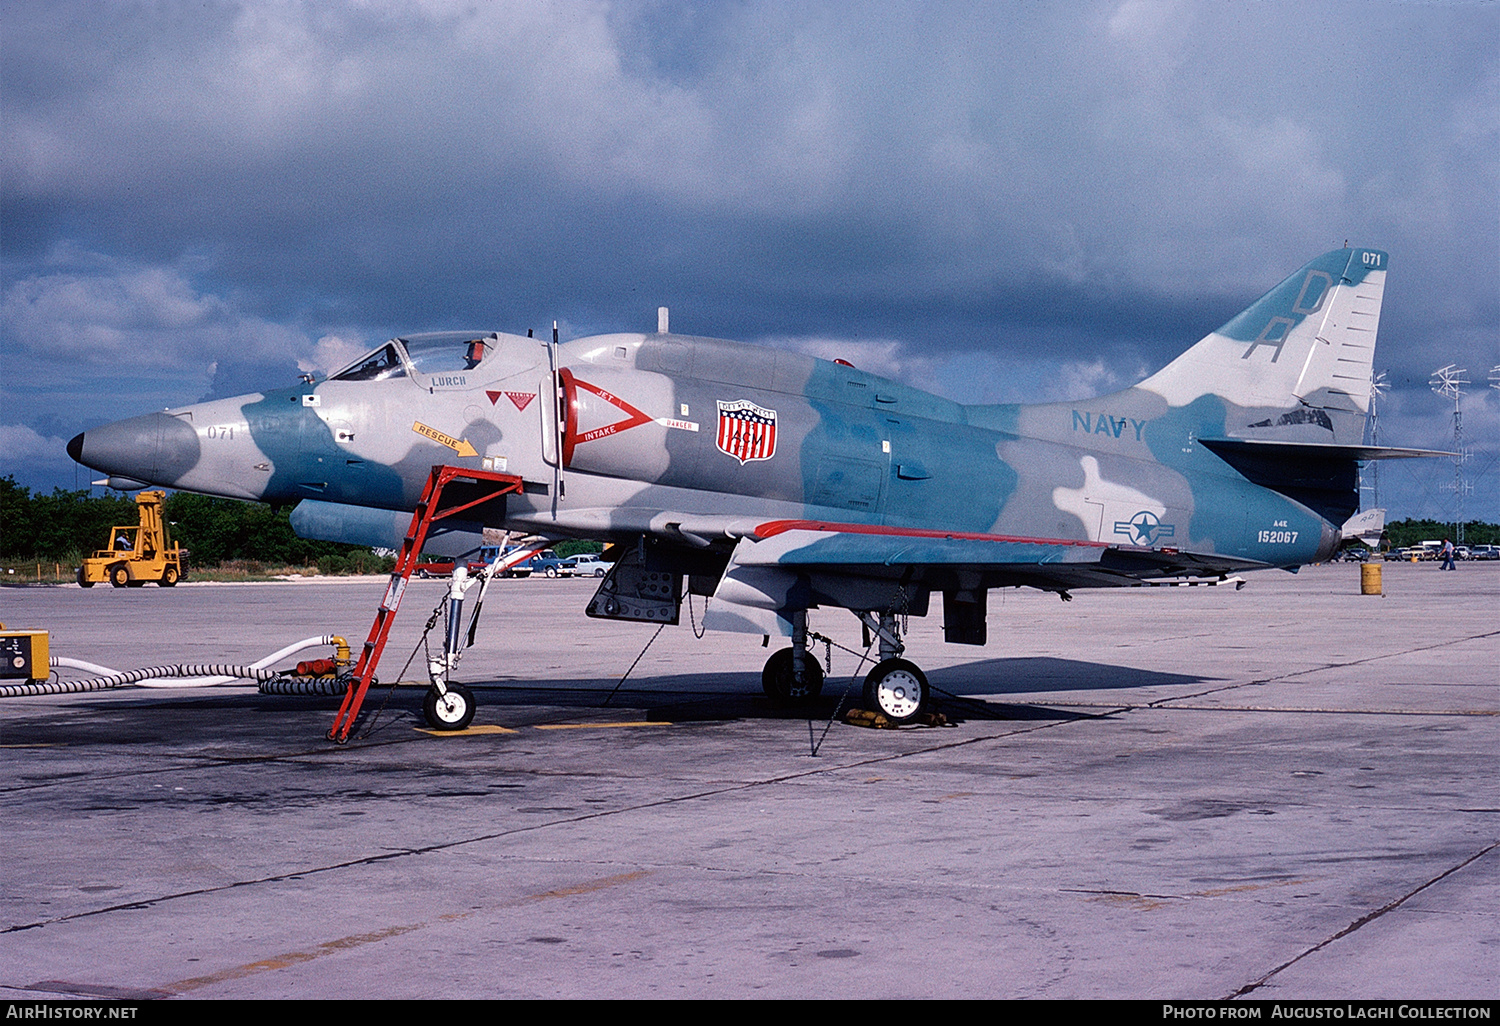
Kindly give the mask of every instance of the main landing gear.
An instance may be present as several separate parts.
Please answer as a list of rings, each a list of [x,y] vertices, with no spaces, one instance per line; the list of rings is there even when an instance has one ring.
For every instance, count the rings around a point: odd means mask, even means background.
[[[780,705],[798,705],[812,702],[820,695],[824,680],[824,673],[816,658],[807,653],[806,610],[800,610],[793,614],[792,646],[777,652],[770,657],[765,665],[762,678],[763,690],[774,703]]]
[[[930,694],[930,686],[923,672],[914,664],[900,657],[904,651],[896,616],[891,612],[881,613],[878,619],[871,612],[858,612],[859,620],[878,638],[880,660],[866,677],[864,684],[864,704],[867,709],[881,713],[894,723],[907,723],[916,720],[926,708]]]
[[[914,721],[925,708],[930,692],[929,684],[921,670],[914,664],[903,659],[894,658],[882,661],[867,675],[864,686],[864,703],[866,708],[883,713],[891,722],[904,723]]]
[[[904,651],[897,617],[892,613],[857,612],[858,616],[867,629],[879,639],[880,660],[864,679],[863,702],[867,709],[881,713],[889,720],[899,724],[913,722],[925,711],[930,695],[930,686],[922,670],[911,662],[900,657]],[[764,692],[778,705],[798,705],[810,703],[820,695],[825,673],[816,658],[807,652],[806,611],[793,612],[792,645],[773,654],[766,663],[762,675]]]

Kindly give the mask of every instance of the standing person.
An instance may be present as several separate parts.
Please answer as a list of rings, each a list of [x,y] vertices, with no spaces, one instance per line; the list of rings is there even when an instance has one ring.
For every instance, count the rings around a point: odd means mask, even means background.
[[[1443,562],[1441,568],[1443,570],[1452,570],[1456,569],[1454,561],[1455,557],[1455,548],[1451,540],[1445,538],[1440,553]]]

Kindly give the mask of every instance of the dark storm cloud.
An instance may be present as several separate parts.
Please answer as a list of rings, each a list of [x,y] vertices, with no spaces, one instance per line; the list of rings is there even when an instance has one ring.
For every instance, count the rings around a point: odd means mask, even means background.
[[[541,329],[556,317],[571,331],[650,329],[662,303],[680,330],[800,346],[853,346],[880,368],[944,386],[960,360],[974,362],[962,397],[977,400],[1119,385],[1162,363],[1316,254],[1350,241],[1393,253],[1380,357],[1399,378],[1416,443],[1441,444],[1442,407],[1423,404],[1426,372],[1457,359],[1488,370],[1496,353],[1500,13],[1487,5],[1124,3],[1096,4],[432,3],[4,3],[0,79],[6,113],[0,169],[6,363],[47,383],[24,394],[7,384],[5,421],[34,428],[78,405],[101,419],[243,383],[258,368],[318,368],[391,332],[461,326]],[[126,388],[63,354],[81,338],[101,360],[149,348],[139,385]]]

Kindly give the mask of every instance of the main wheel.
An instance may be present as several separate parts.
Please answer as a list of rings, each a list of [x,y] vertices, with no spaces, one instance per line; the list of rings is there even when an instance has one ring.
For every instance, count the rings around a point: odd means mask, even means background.
[[[823,669],[814,656],[808,653],[803,662],[803,679],[801,683],[796,682],[793,675],[793,650],[789,647],[773,654],[764,666],[762,679],[763,689],[775,704],[790,705],[809,703],[820,695],[824,680]]]
[[[900,723],[910,722],[918,716],[926,705],[930,692],[930,687],[925,676],[917,666],[905,660],[892,658],[882,661],[867,675],[864,687],[864,703],[868,709],[882,713],[893,722]]]
[[[554,566],[545,567],[544,575],[550,578],[556,578],[558,575],[558,569]]]
[[[110,569],[109,574],[110,583],[113,587],[120,588],[125,587],[131,584],[130,576],[127,568],[122,564],[117,564]]]
[[[161,578],[158,583],[160,587],[174,587],[179,578],[178,571],[174,566],[167,566],[164,570]]]
[[[475,712],[475,702],[472,692],[462,684],[448,683],[444,694],[440,695],[435,688],[429,689],[424,700],[423,711],[428,724],[434,729],[444,731],[457,731],[465,729],[473,719]]]
[[[84,567],[79,567],[77,571],[77,583],[84,588],[90,588],[96,583],[88,579]]]

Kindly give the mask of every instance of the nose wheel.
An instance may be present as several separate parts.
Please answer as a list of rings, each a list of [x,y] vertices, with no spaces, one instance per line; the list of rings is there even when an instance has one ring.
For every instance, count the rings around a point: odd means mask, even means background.
[[[866,708],[880,712],[893,722],[904,723],[914,721],[926,706],[930,693],[930,687],[924,674],[916,665],[903,659],[891,658],[878,663],[867,676],[864,685],[864,703]]]
[[[450,682],[445,685],[445,691],[440,694],[436,687],[429,689],[424,700],[423,709],[426,721],[433,729],[443,731],[457,731],[465,729],[473,719],[475,712],[475,702],[472,692],[463,685]]]

